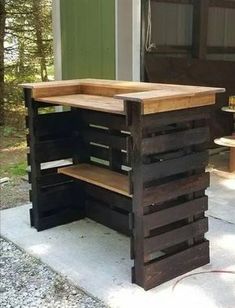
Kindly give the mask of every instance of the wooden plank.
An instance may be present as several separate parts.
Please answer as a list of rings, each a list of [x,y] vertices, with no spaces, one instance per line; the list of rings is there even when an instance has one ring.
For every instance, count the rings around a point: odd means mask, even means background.
[[[157,114],[152,114],[143,116],[143,127],[145,133],[152,132],[153,132],[163,126],[166,126],[172,124],[176,124],[198,120],[205,119],[203,120],[209,119],[211,110],[210,107],[197,107],[199,108],[187,109],[183,110],[179,112],[178,110],[175,111],[165,112]]]
[[[153,187],[146,188],[144,191],[144,197],[143,206],[148,206],[152,204],[155,204],[171,200],[181,196],[206,189],[209,185],[209,173],[204,173],[202,174],[198,174],[171,181],[170,182]]]
[[[70,134],[70,137],[73,129],[74,129],[74,118],[72,113],[67,111],[65,112],[58,112],[54,113],[42,114],[37,117],[34,122],[35,134],[37,137],[52,136],[59,136],[60,138],[69,134]]]
[[[60,210],[62,211],[58,211],[58,209],[53,213],[45,217],[41,217],[38,223],[35,227],[36,227],[37,231],[41,231],[54,227],[72,222],[84,218],[84,213],[82,212],[81,211],[79,207],[74,206],[73,208],[69,208],[67,207]]]
[[[148,138],[144,138],[142,141],[142,148],[143,154],[147,155],[164,152],[181,148],[193,145],[196,145],[210,141],[209,140],[209,127],[200,127],[199,128],[195,128],[169,134]]]
[[[93,220],[106,226],[117,231],[126,235],[130,235],[129,224],[129,219],[128,214],[124,214],[107,207],[108,206],[104,206],[96,201],[87,199],[89,200],[86,200],[86,216]]]
[[[107,114],[100,112],[88,110],[81,110],[81,116],[83,123],[87,124],[92,124],[94,125],[106,127],[111,129],[122,130],[124,131],[127,130],[125,118],[125,116],[116,114],[109,114],[107,117]]]
[[[48,96],[49,97],[38,98],[37,101],[42,102],[59,105],[79,108],[84,109],[93,110],[117,114],[123,114],[124,110],[123,101],[119,99],[115,99],[110,97],[100,96],[81,94],[74,94],[72,95]]]
[[[177,158],[169,160],[162,161],[155,163],[144,165],[143,166],[143,177],[144,183],[148,182],[173,175],[180,174],[189,171],[197,169],[203,169],[207,166],[209,158],[207,151],[205,152],[200,152],[187,155]]]
[[[110,157],[109,148],[105,148],[97,145],[90,145],[89,150],[90,156],[98,158],[104,160],[109,161]],[[126,152],[122,152],[121,151],[120,156],[117,162],[117,163],[123,165],[128,166],[127,158],[127,154]]]
[[[127,148],[127,141],[128,135],[123,134],[118,132],[116,135],[110,135],[109,130],[96,128],[94,126],[82,131],[82,138],[85,142],[89,143],[91,142],[96,143],[102,145],[109,146],[116,149],[121,150],[126,150]]]
[[[122,195],[106,189],[93,185],[88,184],[86,185],[85,186],[85,191],[88,198],[96,200],[102,203],[108,204],[110,207],[114,207],[122,209],[125,211],[130,212],[132,211],[132,199]]]
[[[143,114],[150,114],[163,112],[168,111],[177,110],[181,110],[191,108],[201,107],[210,105],[214,105],[216,100],[214,94],[211,94],[211,95],[187,97],[180,97],[176,99],[166,99],[156,102],[155,100],[144,103],[143,110]]]
[[[148,234],[150,230],[158,228],[178,221],[205,211],[208,209],[208,198],[207,196],[203,196],[203,197],[188,201],[172,207],[161,210],[144,216],[144,224],[145,234]]]
[[[37,154],[37,161],[41,163],[44,162],[52,161],[57,160],[71,158],[73,154],[73,145],[74,139],[72,138],[62,138],[64,139],[60,139],[45,141],[40,141],[35,144],[35,150]]]
[[[145,272],[144,279],[145,277],[144,289],[147,290],[167,281],[208,263],[209,263],[209,241],[205,241],[201,243],[187,249],[179,252],[173,255],[164,257],[162,259],[144,266],[144,274]]]
[[[81,164],[76,166],[61,168],[57,169],[59,173],[67,175],[85,182],[93,184],[121,194],[130,197],[129,188],[128,177],[119,173],[103,168],[87,164]]]
[[[143,188],[142,165],[142,160],[143,158],[141,150],[142,130],[141,102],[137,102],[133,103],[128,101],[126,103],[127,112],[127,116],[130,126],[132,137],[132,143],[130,149],[131,164],[132,168],[131,178],[131,182],[133,190],[133,221],[131,241],[131,256],[134,257],[134,273],[135,281],[138,285],[142,285],[144,277],[143,267],[142,265],[144,261],[143,256],[144,258],[143,236],[144,234],[143,215],[144,211],[143,206]]]
[[[177,228],[173,228],[169,231],[152,237],[146,238],[145,237],[144,243],[144,247],[145,261],[149,260],[151,254],[155,252],[163,250],[170,247],[184,242],[197,236],[205,234],[208,230],[208,218],[203,218],[196,221],[183,226]]]

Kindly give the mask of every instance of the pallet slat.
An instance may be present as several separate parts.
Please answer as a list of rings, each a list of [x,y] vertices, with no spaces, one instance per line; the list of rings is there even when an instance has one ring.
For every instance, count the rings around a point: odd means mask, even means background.
[[[86,204],[86,216],[95,221],[113,229],[124,234],[129,235],[130,235],[129,224],[129,218],[128,214],[124,214],[102,205],[95,201],[87,199]]]
[[[142,144],[142,151],[144,155],[148,155],[158,153],[179,149],[181,148],[199,144],[209,141],[209,127],[200,127],[192,129],[174,133],[162,135],[150,138],[143,139]]]
[[[144,222],[145,234],[148,234],[150,230],[158,228],[186,218],[193,215],[204,212],[208,210],[208,198],[209,197],[205,196],[204,197],[185,202],[175,206],[168,208],[143,216]]]
[[[200,153],[195,153],[177,158],[160,162],[149,164],[143,166],[143,178],[144,182],[148,182],[159,179],[160,178],[166,177],[177,174],[182,173],[196,169],[203,168],[207,167],[209,157],[207,152],[198,152]]]
[[[64,138],[62,139],[54,140],[37,142],[35,145],[36,158],[38,162],[42,163],[45,162],[58,160],[63,159],[71,158],[73,155],[73,149],[74,139],[72,138]]]
[[[157,251],[163,250],[167,248],[183,242],[205,233],[208,231],[208,218],[204,218],[196,221],[192,223],[176,228],[172,229],[172,230],[159,235],[147,238],[144,241],[144,248],[145,260],[148,260],[149,254],[150,254]]]
[[[147,290],[158,285],[176,277],[194,269],[209,263],[209,241],[205,241],[201,243],[182,251],[170,256],[163,258],[162,260],[156,261],[144,266],[144,289]]]
[[[82,137],[85,142],[89,143],[91,142],[107,146],[109,146],[115,149],[122,150],[126,150],[127,148],[127,139],[128,137],[123,134],[115,135],[111,135],[108,130],[95,128],[94,129],[93,127],[83,131]]]
[[[86,184],[85,189],[86,194],[88,198],[97,200],[98,201],[102,203],[108,204],[112,207],[116,207],[124,210],[128,212],[132,212],[132,199],[120,194],[105,189],[100,187],[88,184]]]
[[[148,206],[152,204],[155,204],[174,199],[180,196],[185,195],[206,189],[209,185],[209,173],[202,173],[204,174],[199,174],[183,178],[176,180],[154,187],[146,188],[144,191],[144,195],[143,206]]]

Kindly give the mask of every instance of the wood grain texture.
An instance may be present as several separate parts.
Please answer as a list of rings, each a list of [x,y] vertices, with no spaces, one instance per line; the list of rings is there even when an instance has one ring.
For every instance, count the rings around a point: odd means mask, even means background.
[[[87,164],[82,164],[74,166],[68,167],[58,169],[58,172],[89,183],[96,185],[121,194],[126,196],[131,197],[128,187],[129,187],[128,178],[127,176],[118,173],[107,169]]]
[[[145,283],[144,287],[146,291],[147,290],[160,284],[176,277],[203,265],[209,263],[209,241],[204,241],[204,242],[172,255],[155,262],[149,264],[145,266]]]
[[[151,237],[145,239],[144,242],[144,246],[145,260],[147,260],[148,259],[148,255],[154,252],[160,251],[167,248],[172,246],[178,244],[202,234],[206,233],[208,230],[208,218],[203,218],[194,222],[177,228],[173,228],[167,232]]]
[[[54,104],[58,104],[64,106],[75,107],[83,109],[93,110],[112,113],[119,114],[123,114],[124,112],[124,108],[123,101],[108,97],[91,95],[80,94],[68,95],[64,95],[62,94],[61,96],[57,96],[38,98],[38,101],[48,103]]]
[[[72,80],[42,83],[26,84],[20,85],[26,88],[31,88],[33,97],[41,102],[94,110],[113,113],[124,114],[123,100],[141,102],[142,106],[142,114],[148,114],[173,110],[183,109],[200,106],[215,104],[215,93],[224,92],[223,88],[215,88],[191,86],[174,85],[170,84],[146,83],[123,81],[82,79],[80,80]],[[116,102],[113,98],[113,95],[117,100]]]

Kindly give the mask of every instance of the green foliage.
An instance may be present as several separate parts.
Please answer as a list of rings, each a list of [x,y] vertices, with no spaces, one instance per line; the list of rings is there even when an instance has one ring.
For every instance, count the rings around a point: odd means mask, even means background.
[[[4,45],[4,109],[11,109],[23,108],[22,90],[17,86],[21,83],[49,80],[47,79],[53,78],[53,51],[52,28],[52,0],[5,0],[6,18]]]
[[[18,163],[13,165],[9,167],[9,173],[14,176],[22,176],[26,175],[26,169],[27,167],[26,162],[20,162],[22,163]]]
[[[6,137],[11,136],[16,133],[16,129],[14,127],[8,126],[4,126],[2,131],[3,137]]]

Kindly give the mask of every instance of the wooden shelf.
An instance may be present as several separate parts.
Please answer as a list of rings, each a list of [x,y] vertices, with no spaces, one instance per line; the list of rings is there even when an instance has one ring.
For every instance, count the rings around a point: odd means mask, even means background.
[[[108,169],[99,167],[93,165],[85,164],[78,165],[67,167],[59,168],[58,173],[66,175],[95,185],[118,193],[130,197],[132,197],[129,192],[129,185],[128,176],[126,176]]]
[[[123,114],[124,112],[124,105],[123,100],[110,97],[101,96],[95,95],[77,94],[74,94],[72,95],[67,95],[57,96],[38,98],[37,101],[53,104],[58,104],[64,106],[75,107],[83,109],[93,110],[111,113],[119,114]]]
[[[219,138],[214,140],[215,143],[221,146],[231,147],[235,147],[235,135],[233,136],[228,136]]]

